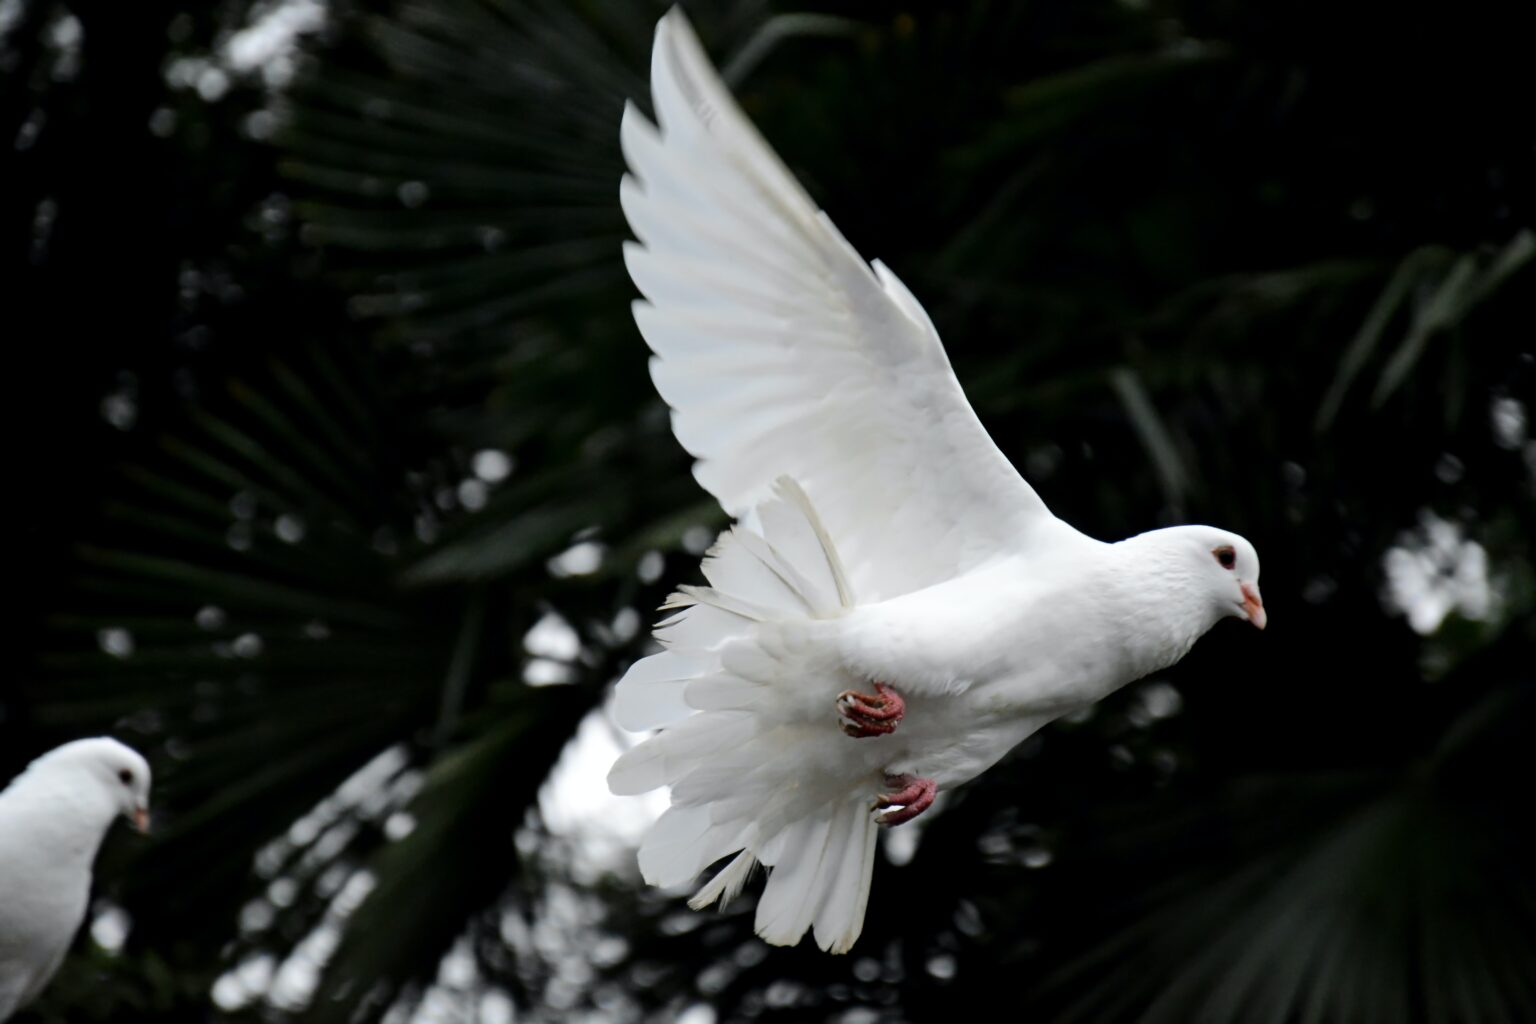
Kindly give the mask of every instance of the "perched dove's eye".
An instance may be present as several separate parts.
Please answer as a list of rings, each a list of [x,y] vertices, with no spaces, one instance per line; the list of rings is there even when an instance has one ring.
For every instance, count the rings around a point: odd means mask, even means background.
[[[1213,554],[1219,563],[1224,569],[1231,570],[1235,568],[1235,552],[1233,548],[1229,546],[1226,546],[1214,549]]]
[[[118,776],[121,782],[125,785],[132,785],[134,778],[133,772],[125,768],[118,771]]]

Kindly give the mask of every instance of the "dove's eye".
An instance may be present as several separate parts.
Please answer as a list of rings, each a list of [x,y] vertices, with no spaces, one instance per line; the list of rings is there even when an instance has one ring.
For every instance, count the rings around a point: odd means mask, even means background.
[[[135,776],[131,770],[125,768],[118,771],[118,776],[121,782],[125,785],[132,785]]]
[[[1229,546],[1224,546],[1213,550],[1213,554],[1219,563],[1224,569],[1231,570],[1235,568],[1235,552],[1233,548]]]

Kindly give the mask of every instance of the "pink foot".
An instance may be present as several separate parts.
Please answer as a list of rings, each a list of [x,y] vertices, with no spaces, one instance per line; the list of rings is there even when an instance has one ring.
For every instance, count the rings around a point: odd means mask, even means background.
[[[836,701],[840,727],[847,735],[860,738],[891,734],[905,715],[905,702],[893,688],[880,681],[874,685],[877,692],[874,696],[851,690],[842,691]]]
[[[937,791],[937,784],[933,780],[908,774],[886,775],[886,784],[894,790],[878,797],[876,807],[898,807],[879,816],[877,820],[881,825],[892,826],[902,824],[919,816],[933,804]]]

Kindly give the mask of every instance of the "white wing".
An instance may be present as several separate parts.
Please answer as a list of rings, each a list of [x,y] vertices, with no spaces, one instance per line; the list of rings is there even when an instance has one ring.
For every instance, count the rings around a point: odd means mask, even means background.
[[[866,264],[809,197],[728,95],[682,14],[674,9],[658,23],[650,73],[659,130],[631,105],[625,109],[620,137],[630,171],[621,184],[622,207],[639,242],[624,249],[629,272],[646,299],[634,306],[638,326],[655,354],[650,370],[659,392],[672,408],[677,439],[697,458],[694,474],[732,516],[747,516],[782,474],[799,480],[820,513],[861,601],[885,598],[939,582],[1005,551],[1018,551],[1056,521],[987,435],[963,394],[931,321],[904,285],[882,263]]]

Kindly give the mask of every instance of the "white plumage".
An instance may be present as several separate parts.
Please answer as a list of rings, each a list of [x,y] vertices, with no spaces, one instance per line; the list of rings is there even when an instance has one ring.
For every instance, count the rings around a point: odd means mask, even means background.
[[[973,778],[1045,722],[1177,660],[1221,616],[1244,615],[1262,626],[1257,555],[1243,538],[1208,527],[1179,527],[1105,545],[1056,519],[990,440],[966,400],[928,315],[889,269],[860,259],[741,113],[710,66],[685,19],[674,9],[657,26],[651,71],[656,127],[630,105],[620,133],[630,173],[620,185],[623,209],[639,241],[625,246],[626,265],[646,299],[635,304],[636,323],[653,351],[652,376],[701,482],[738,521],[704,560],[707,587],[681,587],[655,633],[666,650],[636,663],[618,686],[614,715],[625,728],[663,730],[621,757],[608,777],[615,794],[671,786],[671,805],[640,847],[641,873],[653,885],[680,885],[723,856],[736,855],[691,901],[696,908],[737,895],[756,861],[772,868],[757,913],[757,931],[769,942],[792,945],[811,929],[822,949],[845,952],[861,932],[882,800],[911,780],[942,789]],[[838,693],[870,690],[879,681],[906,701],[895,731],[851,724]]]
[[[147,828],[150,769],[141,756],[116,740],[101,738],[71,742],[38,758],[0,794],[0,1022],[33,1000],[58,970],[87,910],[95,855],[109,827],[120,816],[129,818],[141,829]]]

